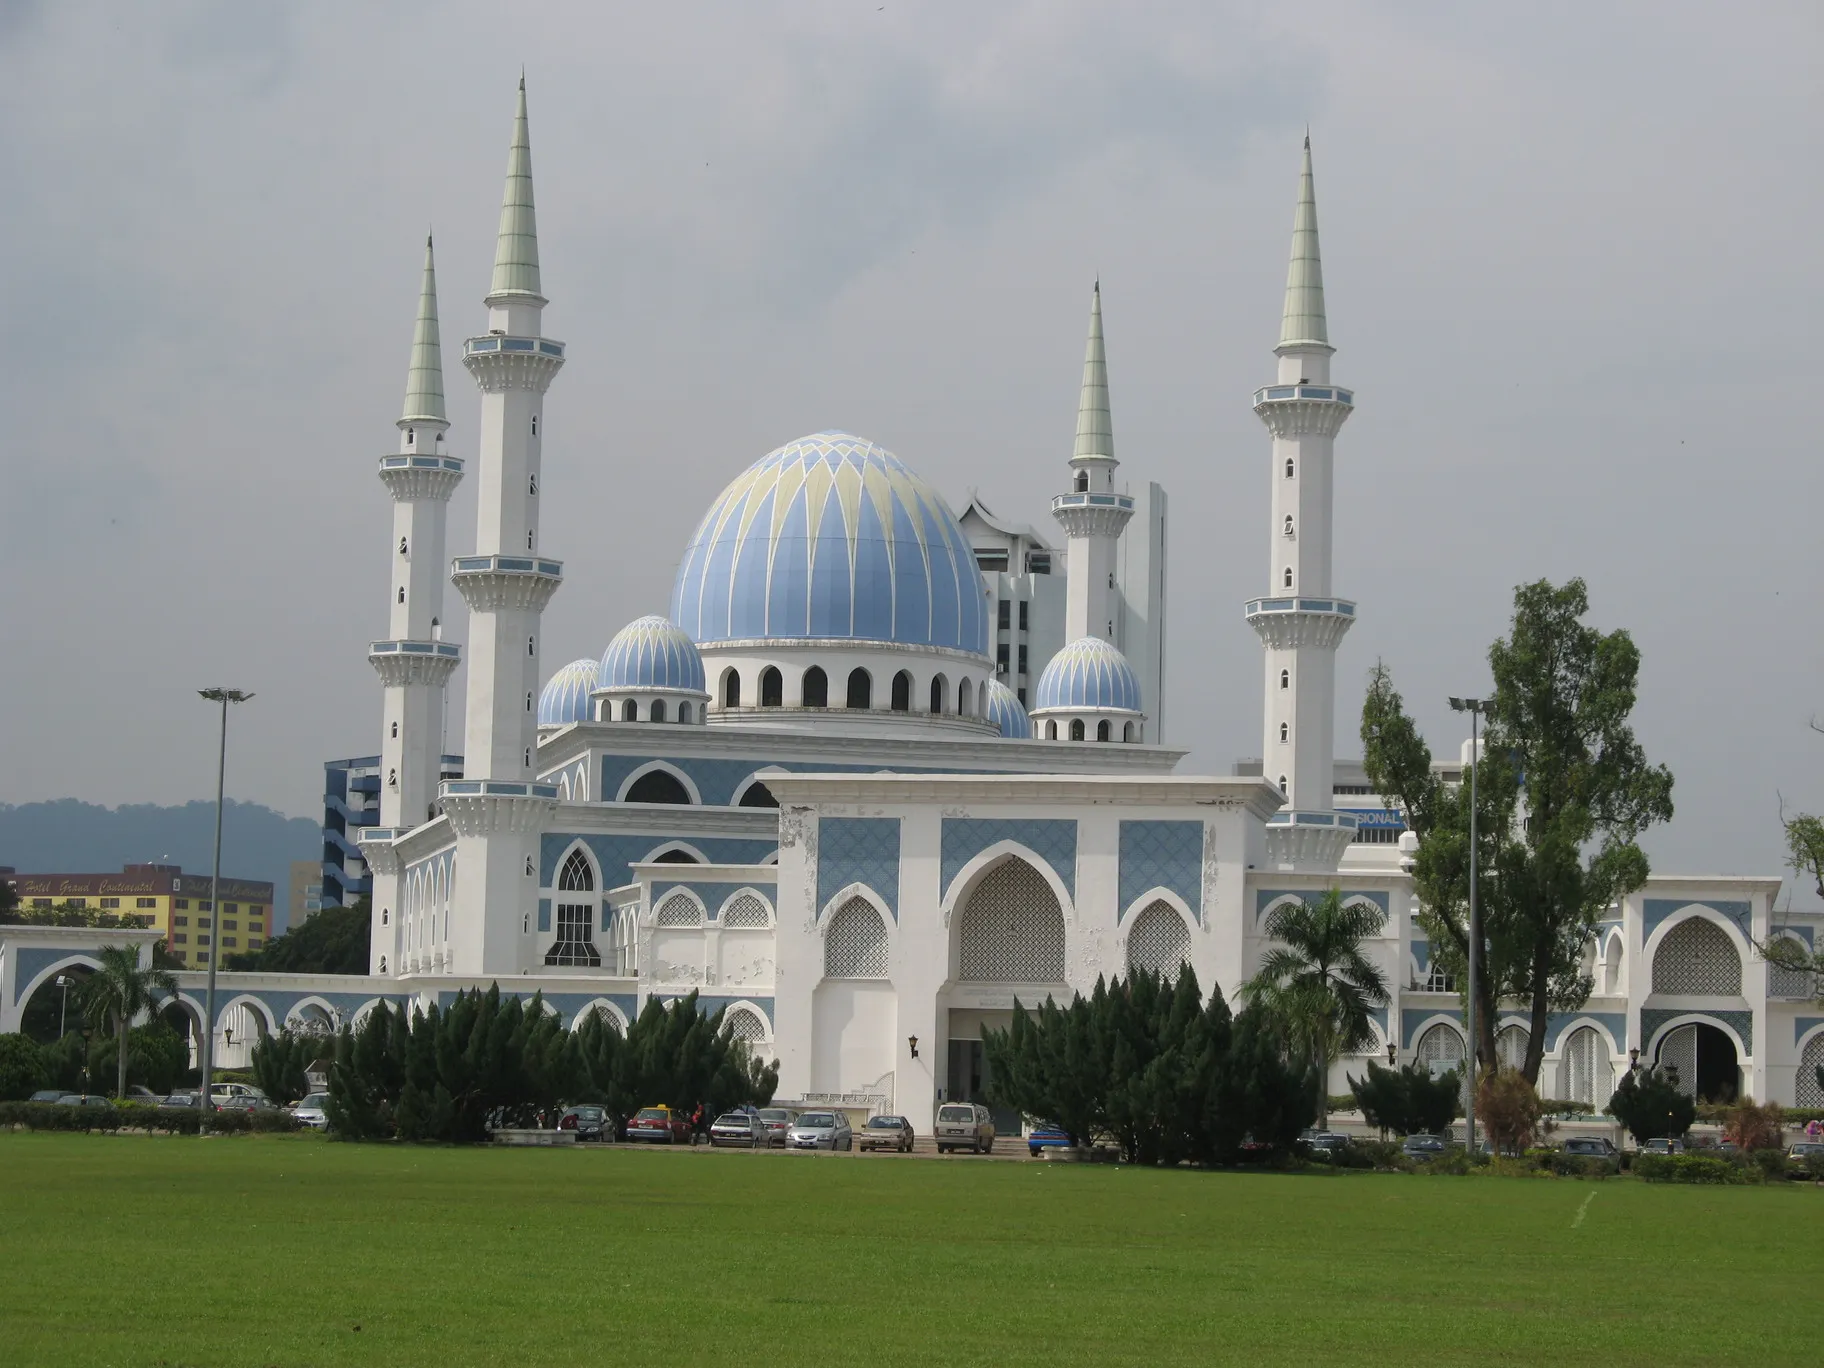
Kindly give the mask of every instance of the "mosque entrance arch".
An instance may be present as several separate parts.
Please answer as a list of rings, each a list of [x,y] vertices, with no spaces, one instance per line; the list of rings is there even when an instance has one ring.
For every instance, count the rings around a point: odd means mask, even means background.
[[[1720,1028],[1707,1022],[1697,1021],[1675,1027],[1660,1040],[1656,1060],[1662,1069],[1676,1071],[1676,1085],[1680,1091],[1701,1102],[1724,1103],[1735,1101],[1740,1091],[1740,1063],[1734,1040]]]

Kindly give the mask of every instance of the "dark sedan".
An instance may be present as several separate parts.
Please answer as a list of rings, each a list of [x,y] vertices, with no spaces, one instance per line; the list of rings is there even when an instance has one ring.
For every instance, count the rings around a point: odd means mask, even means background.
[[[568,1108],[560,1117],[557,1128],[561,1131],[574,1131],[578,1143],[586,1141],[599,1142],[607,1138],[608,1119],[605,1110],[601,1106],[585,1105]]]

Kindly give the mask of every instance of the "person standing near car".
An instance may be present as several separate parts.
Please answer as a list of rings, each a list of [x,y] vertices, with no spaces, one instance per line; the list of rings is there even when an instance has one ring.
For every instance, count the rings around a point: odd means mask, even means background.
[[[699,1100],[691,1117],[692,1132],[691,1141],[693,1147],[707,1142],[708,1117],[703,1103]]]

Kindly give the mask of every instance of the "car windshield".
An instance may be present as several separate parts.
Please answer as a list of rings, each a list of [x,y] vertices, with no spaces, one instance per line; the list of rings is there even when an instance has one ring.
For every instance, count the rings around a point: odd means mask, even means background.
[[[595,1107],[584,1107],[576,1109],[577,1116],[582,1119],[593,1120],[600,1120],[603,1115],[602,1109]]]
[[[774,1108],[772,1109],[762,1109],[758,1114],[762,1120],[770,1122],[784,1122],[790,1120],[790,1114],[787,1110]]]
[[[899,1129],[903,1127],[903,1119],[896,1117],[872,1117],[867,1124],[868,1128],[883,1129]]]
[[[800,1128],[813,1129],[834,1129],[835,1119],[832,1114],[812,1113],[800,1117],[797,1123]]]
[[[299,1104],[299,1108],[314,1108],[319,1109],[325,1106],[328,1094],[318,1093],[307,1095]]]
[[[663,1122],[669,1120],[669,1112],[663,1108],[645,1108],[637,1113],[636,1120],[654,1120]]]
[[[957,1106],[946,1106],[939,1109],[938,1120],[948,1122],[968,1122],[973,1120],[973,1111],[971,1107]]]
[[[726,1125],[746,1128],[752,1126],[747,1113],[734,1112],[725,1114],[718,1118],[715,1124],[720,1125]]]

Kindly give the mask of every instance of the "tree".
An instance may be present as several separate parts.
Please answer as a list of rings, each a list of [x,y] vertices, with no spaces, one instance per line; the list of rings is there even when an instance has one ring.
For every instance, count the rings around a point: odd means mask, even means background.
[[[1628,722],[1636,697],[1640,655],[1626,630],[1602,633],[1580,621],[1589,609],[1585,582],[1575,578],[1560,588],[1542,580],[1517,588],[1510,635],[1488,651],[1495,689],[1483,753],[1476,765],[1478,862],[1485,875],[1478,896],[1483,941],[1478,958],[1478,1030],[1474,1048],[1482,1068],[1494,1062],[1494,1003],[1519,998],[1529,1007],[1529,1042],[1520,1072],[1536,1087],[1551,1013],[1581,1007],[1591,989],[1583,958],[1604,909],[1645,882],[1650,868],[1637,840],[1647,827],[1672,818],[1672,776],[1664,766],[1650,765]],[[1362,732],[1368,776],[1420,838],[1413,875],[1434,956],[1466,986],[1469,782],[1446,784],[1431,770],[1431,757],[1383,665],[1375,666],[1364,706]]]
[[[348,907],[325,907],[272,941],[260,950],[226,957],[225,967],[237,971],[302,973],[365,974],[370,973],[370,900],[364,896]]]
[[[1348,1078],[1349,1086],[1368,1123],[1399,1135],[1442,1133],[1461,1111],[1461,1078],[1455,1069],[1434,1076],[1425,1065],[1409,1064],[1396,1069],[1384,1068],[1369,1060],[1365,1079]]]
[[[1696,1118],[1696,1101],[1678,1089],[1661,1069],[1629,1070],[1609,1100],[1607,1112],[1622,1123],[1639,1144],[1655,1138],[1684,1136]]]
[[[1783,1108],[1777,1103],[1757,1104],[1745,1096],[1727,1109],[1724,1119],[1724,1136],[1746,1154],[1756,1150],[1781,1148],[1783,1136]]]
[[[94,1029],[110,1028],[117,1042],[118,1069],[116,1097],[125,1097],[129,1048],[128,1032],[134,1020],[168,996],[175,997],[179,987],[171,971],[151,966],[141,967],[137,946],[105,946],[98,951],[99,968],[82,985],[81,998],[84,1015]]]
[[[1519,1071],[1509,1068],[1499,1068],[1485,1075],[1478,1088],[1476,1109],[1478,1120],[1486,1127],[1490,1140],[1498,1153],[1516,1153],[1532,1145],[1541,1117],[1541,1102],[1533,1086]]]
[[[35,1091],[48,1085],[50,1068],[43,1051],[36,1041],[21,1033],[0,1034],[0,1100],[20,1100],[28,1097]]]
[[[1273,944],[1264,954],[1256,974],[1241,990],[1246,1001],[1257,1002],[1281,1024],[1293,1049],[1316,1073],[1318,1125],[1327,1120],[1327,1091],[1330,1068],[1343,1054],[1358,1053],[1376,1041],[1371,1009],[1389,1002],[1384,973],[1363,954],[1362,942],[1380,931],[1386,915],[1379,907],[1364,902],[1344,903],[1341,891],[1333,888],[1318,900],[1279,905],[1268,916],[1263,932]]]
[[[267,1035],[257,1042],[252,1049],[250,1063],[256,1085],[274,1102],[283,1105],[299,1100],[310,1091],[305,1072],[308,1067],[333,1049],[333,1043],[323,1035],[299,1031],[287,1025],[275,1035]]]

